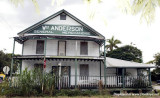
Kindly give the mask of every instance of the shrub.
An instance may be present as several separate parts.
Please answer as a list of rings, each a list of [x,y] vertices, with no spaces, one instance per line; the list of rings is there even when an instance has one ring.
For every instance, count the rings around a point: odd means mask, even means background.
[[[54,79],[53,75],[45,73],[44,72],[44,76],[43,74],[41,70],[42,69],[36,69],[29,71],[26,69],[25,69],[22,74],[15,77],[14,77],[12,82],[11,83],[11,87],[9,87],[9,83],[10,82],[4,82],[8,84],[8,85],[2,86],[0,87],[1,93],[1,95],[12,96],[37,96],[46,95],[44,94],[51,95],[52,97],[54,90]],[[43,86],[43,90],[42,92],[42,88]]]

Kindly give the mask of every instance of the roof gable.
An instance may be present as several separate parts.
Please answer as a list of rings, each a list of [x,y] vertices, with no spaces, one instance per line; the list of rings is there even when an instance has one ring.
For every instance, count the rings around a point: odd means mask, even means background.
[[[72,35],[76,35],[91,36],[97,36],[101,38],[102,39],[106,38],[105,37],[95,30],[77,18],[65,10],[63,10],[65,9],[61,10],[58,12],[52,15],[37,23],[33,25],[18,33],[19,36],[23,36],[25,34],[51,34],[56,30],[69,30],[68,33],[64,32],[58,33],[60,32],[55,31],[57,32],[53,34],[56,35],[56,34],[63,35],[67,34]],[[60,25],[52,25],[48,24],[50,20],[54,19],[55,18],[61,14],[62,14],[62,13],[68,16],[81,25],[62,25],[64,24]],[[41,30],[38,33],[38,31],[36,32],[35,30]],[[42,29],[43,31],[44,32],[40,32]],[[70,32],[71,31],[73,32]]]

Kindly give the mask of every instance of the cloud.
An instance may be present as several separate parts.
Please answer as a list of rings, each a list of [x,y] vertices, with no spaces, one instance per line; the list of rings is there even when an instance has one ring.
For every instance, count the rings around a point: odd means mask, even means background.
[[[116,0],[103,0],[103,1],[96,9],[97,14],[96,15],[94,19],[89,19],[88,16],[87,6],[83,4],[83,0],[64,0],[64,2],[61,6],[51,5],[51,0],[37,0],[39,5],[40,10],[40,14],[36,14],[35,7],[30,0],[24,0],[24,5],[22,6],[16,7],[7,0],[0,0],[0,27],[1,25],[0,31],[2,35],[3,32],[3,36],[0,36],[0,45],[1,43],[0,49],[6,48],[8,50],[5,52],[12,52],[12,49],[13,39],[9,39],[9,38],[17,35],[17,33],[30,26],[49,16],[62,9],[65,9],[77,17],[81,20],[86,23],[105,36],[107,39],[114,35],[114,37],[120,40],[124,43],[121,45],[130,44],[132,41],[135,45],[136,43],[137,48],[141,49],[143,52],[144,61],[146,62],[153,59],[153,55],[159,51],[160,49],[160,45],[158,45],[160,41],[159,36],[159,30],[160,20],[158,15],[159,13],[159,8],[157,12],[156,11],[157,16],[155,17],[156,21],[149,26],[148,26],[144,23],[140,24],[139,21],[140,16],[139,15],[135,16],[128,15],[121,13],[121,12],[116,2]],[[16,53],[21,53],[21,45],[16,44]],[[104,22],[103,17],[105,18],[107,25]],[[6,43],[8,44],[4,44],[4,42]]]

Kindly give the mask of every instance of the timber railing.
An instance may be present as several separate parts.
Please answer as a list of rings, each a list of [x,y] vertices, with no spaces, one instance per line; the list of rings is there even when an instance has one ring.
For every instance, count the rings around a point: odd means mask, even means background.
[[[103,84],[105,84],[104,82],[104,78],[105,80],[104,76],[79,76],[78,74],[77,79],[77,83],[75,83],[75,75],[70,75],[72,76],[62,76],[59,78],[60,77],[55,77],[55,81],[56,81],[55,83],[57,88],[75,88],[75,87],[83,89],[95,89],[100,87],[100,86],[104,88],[104,87],[111,88],[124,88],[122,87],[127,88],[146,88],[150,86],[149,84],[149,80],[147,75],[145,76],[124,76],[124,77],[116,75],[112,76],[106,76],[106,86]]]
[[[59,77],[57,76],[53,76],[53,77],[55,81],[55,88],[74,88],[76,87],[82,89],[96,89],[101,87],[104,88],[104,87],[109,88],[124,88],[122,87],[127,88],[146,88],[150,86],[148,75],[144,76],[124,76],[124,77],[116,75],[110,76],[106,76],[106,86],[103,84],[105,84],[104,82],[105,80],[104,76],[79,76],[78,74],[77,79],[77,84],[75,81],[75,75],[71,75],[71,76],[66,75],[64,76]],[[12,86],[16,86],[15,87],[19,84],[16,83],[18,83],[16,77],[14,77],[12,81]]]

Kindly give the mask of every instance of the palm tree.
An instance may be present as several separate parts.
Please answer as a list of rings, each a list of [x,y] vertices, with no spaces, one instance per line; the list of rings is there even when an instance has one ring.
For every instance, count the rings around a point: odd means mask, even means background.
[[[118,48],[117,44],[121,44],[121,41],[117,39],[116,38],[115,40],[113,35],[111,39],[107,39],[107,41],[109,44],[105,46],[108,50],[109,48],[109,51],[113,51],[114,48]]]

